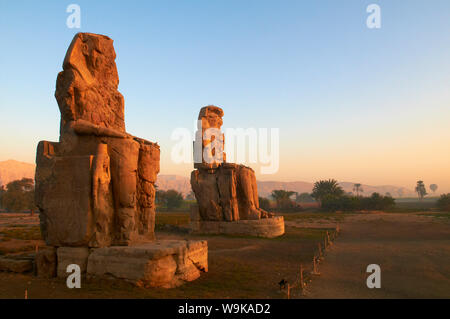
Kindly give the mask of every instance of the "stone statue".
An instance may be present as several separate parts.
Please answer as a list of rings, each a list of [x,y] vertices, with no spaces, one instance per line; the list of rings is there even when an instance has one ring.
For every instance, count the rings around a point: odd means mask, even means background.
[[[36,162],[36,203],[40,210],[41,230],[44,238],[48,245],[57,246],[74,246],[103,247],[113,245],[129,245],[134,242],[154,239],[155,197],[155,183],[159,168],[160,150],[157,144],[132,136],[125,131],[124,110],[124,99],[117,89],[119,81],[115,60],[116,55],[113,46],[113,40],[106,36],[87,33],[77,33],[74,38],[67,52],[63,65],[63,70],[57,77],[55,97],[58,103],[61,115],[59,143],[43,141],[38,144]]]
[[[255,220],[274,217],[272,214],[260,209],[255,174],[250,167],[226,162],[226,155],[224,151],[224,134],[220,131],[222,124],[223,110],[216,106],[211,105],[201,108],[198,119],[198,130],[195,135],[194,150],[194,165],[195,169],[191,174],[191,186],[198,203],[198,212],[202,221],[224,221]]]

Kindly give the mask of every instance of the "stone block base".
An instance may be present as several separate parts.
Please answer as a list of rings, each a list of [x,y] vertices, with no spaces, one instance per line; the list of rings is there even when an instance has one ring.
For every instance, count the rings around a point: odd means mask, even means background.
[[[0,271],[5,271],[19,273],[29,272],[33,270],[33,264],[34,254],[21,254],[23,255],[14,256],[10,256],[0,257]]]
[[[275,216],[277,217],[254,220],[242,220],[229,222],[225,221],[201,221],[195,220],[190,222],[190,232],[196,234],[216,234],[239,235],[272,238],[283,235],[285,231],[284,220],[284,216]]]
[[[201,272],[208,272],[208,252],[207,241],[165,240],[156,241],[132,246],[114,246],[96,249],[63,247],[57,249],[58,269],[58,277],[66,278],[65,267],[70,264],[79,264],[81,272],[89,278],[108,278],[125,280],[144,287],[156,287],[171,288],[179,286],[185,282],[192,281],[200,277]]]

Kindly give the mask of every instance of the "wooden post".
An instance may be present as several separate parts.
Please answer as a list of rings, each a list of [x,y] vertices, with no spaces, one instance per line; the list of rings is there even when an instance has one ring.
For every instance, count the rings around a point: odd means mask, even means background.
[[[25,292],[24,299],[28,299],[27,289],[25,289]]]
[[[303,266],[301,263],[300,268],[300,286],[303,292],[304,287],[304,283],[303,270]]]
[[[287,287],[287,299],[290,299],[290,285],[288,282]]]
[[[311,274],[316,275],[320,275],[320,273],[318,271],[317,266],[317,262],[316,258],[318,257],[314,256],[313,257],[313,270]]]
[[[323,254],[322,249],[320,241],[318,244],[319,258],[320,259],[324,258],[323,257]]]
[[[331,240],[330,239],[330,235],[328,231],[326,232],[327,236],[327,240],[329,245],[332,245],[333,244]]]
[[[300,268],[300,282],[301,294],[304,295],[305,295],[306,292],[305,289],[306,284],[305,284],[303,272],[303,266],[301,263]]]

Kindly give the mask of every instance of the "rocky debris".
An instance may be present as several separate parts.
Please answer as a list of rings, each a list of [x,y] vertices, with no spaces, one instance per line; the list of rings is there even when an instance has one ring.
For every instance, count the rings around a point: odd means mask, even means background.
[[[20,273],[30,272],[33,270],[33,266],[34,254],[22,254],[20,255],[11,255],[0,257],[0,271],[7,271],[11,272]]]
[[[159,145],[133,136],[125,132],[124,109],[124,98],[117,89],[119,81],[115,60],[116,56],[113,45],[113,40],[106,36],[88,33],[77,33],[74,38],[67,52],[63,65],[63,71],[58,74],[55,96],[61,113],[60,143],[41,141],[37,147],[36,166],[36,202],[40,212],[41,231],[48,246],[65,246],[106,247],[112,245],[129,245],[137,241],[154,239],[155,191],[154,186],[159,169]]]
[[[139,286],[148,287],[155,287],[172,288],[180,285],[187,281],[191,281],[197,279],[202,272],[208,272],[208,250],[206,241],[161,240],[156,242],[129,247],[120,247],[120,246],[100,248],[93,250],[88,259],[87,275],[91,277],[112,277],[118,279],[123,279],[130,281]]]

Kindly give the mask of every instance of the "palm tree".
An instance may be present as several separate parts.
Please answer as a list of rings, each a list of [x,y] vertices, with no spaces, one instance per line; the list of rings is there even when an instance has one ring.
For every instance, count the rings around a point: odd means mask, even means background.
[[[340,187],[337,181],[333,179],[328,179],[330,180],[322,180],[315,183],[313,188],[312,197],[316,199],[319,203],[322,203],[322,201],[325,196],[329,196],[338,197],[342,196],[344,193],[343,189]]]
[[[423,181],[419,180],[421,181],[417,181],[417,184],[415,190],[418,194],[419,199],[421,200],[423,199],[425,195],[427,195],[426,189]]]
[[[359,192],[361,192],[362,194],[363,190],[361,187],[361,184],[360,183],[356,183],[355,185],[354,183],[353,191],[355,191],[357,195],[358,198],[359,196]]]
[[[290,201],[290,197],[295,194],[297,193],[293,191],[277,190],[273,190],[271,194],[272,198],[276,201],[277,205],[277,207],[280,207],[282,202],[285,202]]]

